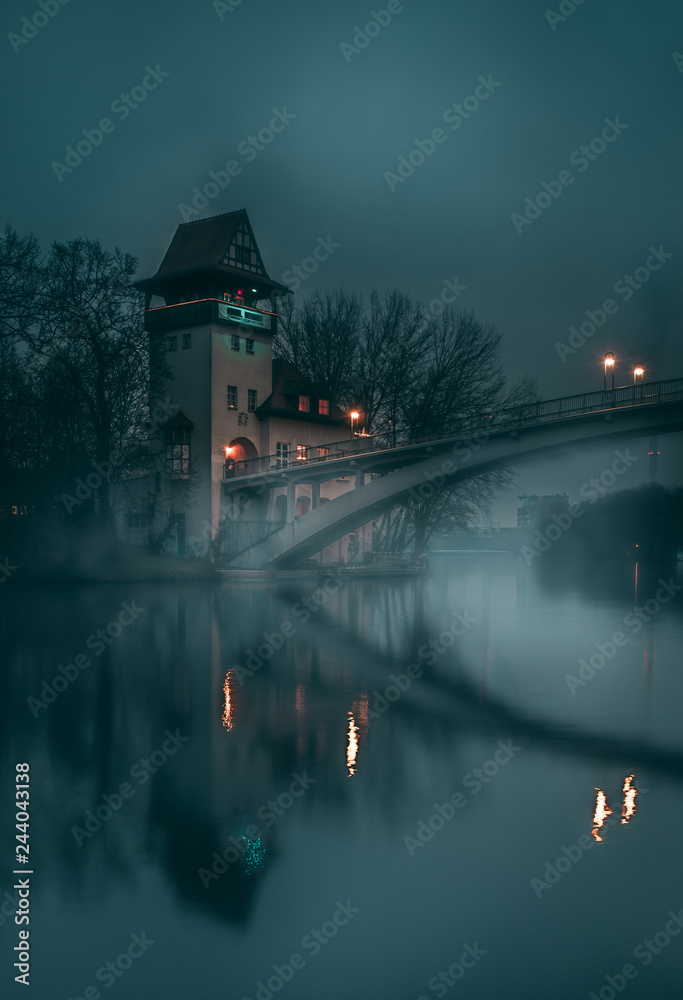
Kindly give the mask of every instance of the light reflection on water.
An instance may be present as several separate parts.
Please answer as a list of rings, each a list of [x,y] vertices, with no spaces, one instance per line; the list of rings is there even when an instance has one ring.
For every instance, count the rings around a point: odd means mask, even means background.
[[[348,896],[362,912],[291,985],[288,995],[297,1000],[357,993],[354,969],[362,967],[368,995],[410,1000],[424,994],[430,977],[457,959],[463,942],[477,940],[494,956],[459,987],[462,996],[511,996],[510,981],[532,998],[585,996],[626,960],[633,945],[683,903],[673,891],[682,872],[677,833],[683,820],[680,645],[682,609],[675,598],[574,695],[564,680],[620,627],[634,605],[634,567],[618,564],[577,571],[543,565],[533,572],[509,557],[434,557],[430,579],[354,581],[342,587],[304,624],[291,611],[314,584],[101,587],[58,593],[42,589],[3,592],[5,641],[0,712],[6,736],[4,766],[29,758],[34,774],[34,819],[42,861],[40,911],[52,930],[36,964],[36,998],[77,995],[120,938],[147,923],[165,944],[126,979],[126,1000],[165,991],[171,1000],[197,994],[189,954],[201,952],[206,996],[254,996],[255,986]],[[134,596],[146,613],[34,720],[26,704],[111,616],[112,608]],[[189,740],[79,849],[69,830],[129,778],[131,768],[176,729]],[[599,845],[538,900],[529,883],[590,829]],[[492,757],[500,739],[522,748],[475,796],[463,784],[463,777]],[[432,665],[419,651],[465,611],[477,621]],[[676,568],[638,564],[638,602],[645,601]],[[423,672],[399,697],[377,701],[412,662]],[[254,827],[247,861],[227,863],[223,852]],[[427,822],[458,791],[467,803],[442,824]],[[271,652],[266,638],[290,621],[296,634]],[[92,934],[84,970],[67,942]],[[412,858],[403,842],[425,828],[425,841]],[[205,886],[196,873],[226,864],[226,870]],[[673,983],[682,968],[672,948],[665,961]],[[638,909],[622,901],[625,867]],[[296,774],[312,784],[301,796],[289,792]],[[224,994],[225,956],[230,964],[230,994]],[[636,796],[647,787],[646,807],[637,810]]]

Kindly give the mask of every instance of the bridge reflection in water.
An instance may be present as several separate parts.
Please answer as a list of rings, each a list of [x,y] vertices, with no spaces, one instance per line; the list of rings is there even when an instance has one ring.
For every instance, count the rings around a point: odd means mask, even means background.
[[[45,995],[76,996],[87,978],[69,941],[80,940],[106,913],[114,936],[142,926],[161,944],[159,961],[150,952],[149,978],[127,979],[126,1000],[147,998],[155,981],[171,996],[193,995],[194,965],[175,955],[201,954],[206,996],[222,995],[228,954],[232,996],[253,996],[254,983],[293,953],[303,935],[330,915],[338,898],[361,908],[357,920],[297,980],[297,1000],[312,1000],[334,981],[341,997],[352,992],[360,959],[369,996],[419,997],[428,978],[463,941],[476,941],[499,960],[477,968],[477,996],[509,995],[510,976],[524,984],[524,996],[546,996],[557,960],[565,956],[566,996],[586,995],[603,974],[603,956],[655,928],[672,905],[670,884],[681,863],[677,831],[683,821],[683,754],[678,710],[683,692],[675,637],[680,633],[683,609],[672,602],[574,699],[563,681],[599,636],[611,635],[633,606],[633,565],[593,566],[584,578],[565,569],[550,586],[521,560],[435,557],[432,578],[347,582],[281,645],[265,648],[313,585],[136,585],[133,595],[146,612],[35,720],[26,702],[131,593],[130,585],[26,594],[25,588],[3,593],[5,658],[0,718],[15,759],[30,759],[41,790],[32,805],[35,828],[51,847],[41,852],[41,908],[52,929],[41,944]],[[175,729],[189,740],[110,819],[78,846],[70,830],[130,778],[131,767]],[[603,841],[540,902],[529,883],[592,828]],[[465,609],[476,621],[432,666],[420,651]],[[520,749],[475,795],[463,779],[492,757],[500,739]],[[639,567],[639,595],[643,601],[674,568],[644,563]],[[414,661],[423,673],[383,711],[379,699]],[[623,871],[645,927],[633,938],[633,912],[623,927]],[[436,831],[427,822],[458,791],[466,804]],[[657,634],[657,675],[643,673],[645,641]],[[614,811],[615,826],[598,825],[594,806]],[[411,857],[403,839],[424,839]]]

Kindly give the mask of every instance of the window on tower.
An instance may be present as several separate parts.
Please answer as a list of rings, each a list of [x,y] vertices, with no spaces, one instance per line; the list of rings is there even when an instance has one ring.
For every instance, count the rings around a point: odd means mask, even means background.
[[[231,346],[232,350],[240,351],[240,339],[239,335],[233,334],[231,337]]]
[[[245,349],[247,353],[255,354],[255,350],[254,345],[255,343],[253,339],[247,338],[245,341]]]
[[[237,409],[238,392],[236,386],[228,385],[227,388],[227,409]]]
[[[288,443],[284,442],[276,442],[276,468],[285,468],[288,464]]]
[[[167,473],[173,478],[184,478],[190,475],[190,429],[167,429],[166,438],[166,457]]]
[[[253,412],[257,409],[257,390],[253,389],[248,389],[248,411]]]
[[[192,333],[187,333],[182,335],[182,345],[183,349],[191,348],[192,344]]]
[[[172,351],[177,349],[177,335],[173,335],[166,338],[166,347],[167,351]]]
[[[310,397],[306,395],[299,395],[299,411],[304,412],[310,412]]]

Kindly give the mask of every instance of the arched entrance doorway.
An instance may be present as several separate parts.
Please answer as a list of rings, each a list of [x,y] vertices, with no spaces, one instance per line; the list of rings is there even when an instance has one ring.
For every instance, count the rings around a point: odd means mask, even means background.
[[[235,462],[248,460],[258,458],[258,452],[255,446],[249,439],[243,437],[239,437],[232,440],[227,447],[230,449],[230,456]]]

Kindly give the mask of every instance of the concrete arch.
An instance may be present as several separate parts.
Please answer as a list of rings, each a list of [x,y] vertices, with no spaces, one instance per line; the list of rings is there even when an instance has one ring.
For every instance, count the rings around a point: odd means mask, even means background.
[[[478,435],[478,443],[460,438],[443,440],[408,449],[402,460],[399,448],[392,456],[395,467],[380,477],[304,514],[231,560],[230,568],[285,568],[313,555],[345,534],[380,515],[395,503],[406,502],[411,496],[426,497],[439,486],[451,485],[496,469],[539,460],[607,443],[632,441],[645,436],[683,431],[683,401],[677,401],[598,412],[514,430],[506,429]],[[377,455],[370,453],[354,459],[354,467],[359,471],[377,469]]]

